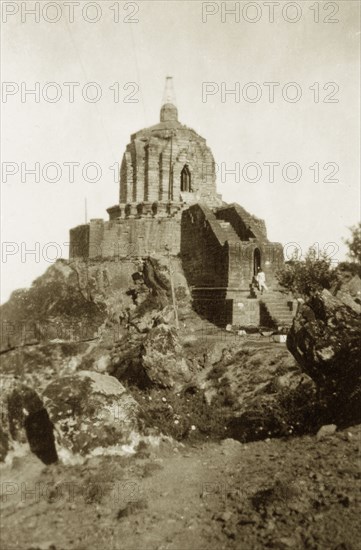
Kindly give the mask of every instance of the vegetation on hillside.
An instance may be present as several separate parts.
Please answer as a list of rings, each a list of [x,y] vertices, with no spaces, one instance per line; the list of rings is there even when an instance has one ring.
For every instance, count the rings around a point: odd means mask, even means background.
[[[351,236],[344,241],[348,246],[349,250],[348,255],[350,258],[351,262],[356,262],[361,265],[361,221],[359,223],[349,228],[351,232]]]
[[[331,289],[338,286],[350,278],[356,275],[361,275],[361,223],[350,228],[351,236],[344,241],[348,246],[348,256],[351,261],[345,261],[336,265],[330,256],[325,252],[318,253],[313,247],[310,248],[303,259],[296,258],[289,261],[277,272],[276,276],[280,285],[297,297],[307,298],[324,289]]]

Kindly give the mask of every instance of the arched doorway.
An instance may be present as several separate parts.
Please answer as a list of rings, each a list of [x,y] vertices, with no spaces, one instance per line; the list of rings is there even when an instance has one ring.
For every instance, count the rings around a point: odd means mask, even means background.
[[[261,253],[259,249],[257,247],[254,251],[253,258],[253,268],[254,276],[256,276],[259,268],[261,267]]]
[[[182,170],[181,173],[181,192],[190,192],[192,191],[191,184],[191,174],[188,165],[185,165]]]

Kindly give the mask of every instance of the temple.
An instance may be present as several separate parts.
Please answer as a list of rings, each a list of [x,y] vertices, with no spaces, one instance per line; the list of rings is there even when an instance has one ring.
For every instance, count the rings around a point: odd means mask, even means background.
[[[159,123],[132,134],[123,156],[120,171],[119,203],[107,209],[109,220],[96,219],[70,230],[70,257],[93,260],[110,259],[134,259],[156,254],[168,254],[180,257],[185,275],[192,290],[195,307],[215,322],[259,325],[261,321],[262,305],[252,292],[252,280],[260,266],[265,271],[267,283],[271,288],[277,285],[275,273],[283,263],[283,245],[268,241],[265,222],[253,216],[238,204],[225,204],[217,192],[215,159],[205,140],[192,129],[179,122],[172,78],[167,76]]]

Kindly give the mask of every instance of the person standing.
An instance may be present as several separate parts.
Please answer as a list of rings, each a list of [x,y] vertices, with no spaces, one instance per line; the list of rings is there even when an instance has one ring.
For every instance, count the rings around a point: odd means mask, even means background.
[[[263,289],[267,291],[268,289],[266,285],[266,278],[265,274],[261,268],[259,266],[258,271],[258,273],[257,274],[256,279],[258,286],[262,296],[263,293]]]

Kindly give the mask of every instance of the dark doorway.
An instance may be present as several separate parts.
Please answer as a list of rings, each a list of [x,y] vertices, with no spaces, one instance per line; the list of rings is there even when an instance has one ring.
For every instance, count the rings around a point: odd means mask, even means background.
[[[253,260],[253,264],[254,276],[256,276],[259,268],[261,267],[261,254],[259,249],[257,247],[254,251]]]
[[[181,191],[184,192],[190,192],[192,191],[191,186],[191,176],[190,171],[188,165],[185,165],[182,170],[181,173]]]

